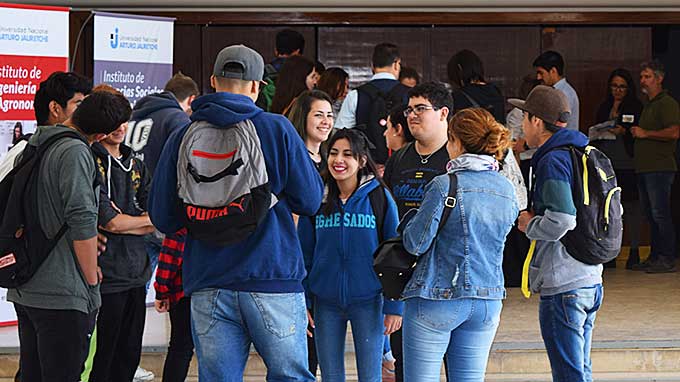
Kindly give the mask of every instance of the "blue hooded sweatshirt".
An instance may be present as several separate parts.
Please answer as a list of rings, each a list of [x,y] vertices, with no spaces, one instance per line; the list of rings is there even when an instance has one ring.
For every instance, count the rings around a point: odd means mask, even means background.
[[[529,268],[529,283],[532,291],[547,296],[563,293],[570,290],[591,286],[602,282],[602,265],[588,265],[577,260],[570,256],[560,239],[576,226],[576,208],[572,197],[573,171],[571,155],[567,150],[554,150],[561,146],[571,145],[582,148],[588,144],[588,138],[578,131],[561,129],[555,133],[536,151],[531,162],[535,172],[535,185],[533,197],[533,210],[536,215],[527,226],[526,235],[529,239],[537,241],[535,253]]]
[[[136,103],[129,124],[125,143],[132,148],[135,156],[143,161],[152,175],[156,167],[163,148],[169,136],[176,130],[188,125],[190,121],[189,117],[180,106],[174,95],[169,92],[147,95]]]
[[[308,275],[306,287],[308,293],[325,302],[343,307],[372,299],[381,293],[382,287],[373,269],[373,254],[378,245],[379,236],[376,230],[378,224],[371,205],[369,193],[381,185],[376,179],[372,178],[363,182],[349,198],[339,211],[329,215],[318,213],[314,219],[299,219],[298,231],[304,254]],[[397,236],[398,216],[396,204],[388,191],[384,190],[386,199],[386,209],[383,224],[383,238],[387,239]],[[403,302],[385,299],[383,310],[385,314],[403,315]]]
[[[253,122],[260,140],[272,193],[279,197],[279,202],[272,208],[254,233],[238,243],[223,247],[193,239],[189,233],[185,246],[183,269],[183,283],[185,294],[207,288],[216,288],[250,292],[277,293],[303,292],[301,283],[305,275],[303,256],[296,233],[292,213],[309,217],[318,211],[323,196],[323,183],[301,139],[289,121],[283,116],[263,112],[249,97],[223,92],[198,97],[192,104],[193,113],[191,117],[192,121],[206,121],[217,127],[228,126],[247,119]],[[177,190],[177,163],[179,147],[188,126],[171,135],[161,155],[153,181],[149,205],[149,212],[153,223],[162,233],[171,234],[182,228]]]

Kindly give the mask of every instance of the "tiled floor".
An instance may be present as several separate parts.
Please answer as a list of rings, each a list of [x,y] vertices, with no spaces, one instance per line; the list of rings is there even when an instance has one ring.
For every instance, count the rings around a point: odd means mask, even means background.
[[[662,274],[652,275],[620,269],[608,270],[604,274],[605,295],[603,306],[598,313],[594,338],[595,346],[616,346],[616,342],[629,341],[654,343],[659,341],[674,342],[680,347],[680,273]],[[500,326],[495,341],[495,347],[500,348],[530,347],[541,345],[541,341],[537,318],[539,296],[533,296],[529,299],[522,298],[519,288],[510,288],[508,292],[508,297],[504,304]],[[147,319],[143,343],[147,352],[165,352],[170,331],[168,314],[159,314],[150,306],[147,310]],[[16,326],[0,328],[0,348],[5,353],[16,352],[18,341]]]

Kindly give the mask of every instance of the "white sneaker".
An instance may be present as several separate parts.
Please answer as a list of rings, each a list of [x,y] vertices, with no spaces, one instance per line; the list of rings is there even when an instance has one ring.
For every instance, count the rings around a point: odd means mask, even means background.
[[[155,376],[152,372],[144,369],[140,367],[139,366],[136,370],[133,380],[133,382],[149,382],[154,380]]]

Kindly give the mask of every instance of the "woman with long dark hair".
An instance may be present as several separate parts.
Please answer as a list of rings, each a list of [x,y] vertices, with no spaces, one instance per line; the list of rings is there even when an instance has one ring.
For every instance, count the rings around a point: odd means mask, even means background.
[[[610,73],[607,83],[606,99],[600,104],[596,114],[596,122],[600,123],[608,121],[613,121],[615,127],[609,130],[609,139],[592,140],[592,144],[605,153],[610,159],[616,174],[618,185],[622,187],[622,201],[624,205],[624,230],[626,230],[626,236],[630,238],[630,251],[625,268],[631,269],[633,265],[639,263],[639,254],[638,249],[640,213],[638,203],[637,186],[633,162],[633,137],[630,131],[630,127],[637,124],[642,111],[642,104],[638,98],[636,84],[630,72],[626,69],[618,68]],[[614,267],[617,263],[613,260],[604,267]]]
[[[305,287],[309,300],[313,300],[314,311],[313,320],[317,353],[323,382],[345,381],[344,358],[345,339],[348,320],[352,326],[359,381],[381,381],[381,363],[383,347],[383,335],[392,333],[401,327],[401,313],[403,304],[398,301],[383,300],[381,285],[373,269],[373,253],[381,240],[397,236],[398,217],[396,204],[383,182],[377,176],[376,166],[370,156],[368,139],[356,129],[341,129],[329,141],[328,166],[323,175],[326,186],[326,196],[319,212],[313,219],[299,219],[298,231],[308,273]],[[378,208],[383,212],[381,221],[379,217]]]
[[[308,152],[312,160],[320,171],[326,168],[326,154],[322,149],[322,143],[328,139],[329,135],[333,128],[334,118],[331,99],[326,93],[320,90],[308,90],[300,94],[293,103],[288,114],[288,118],[291,122],[304,142]]]
[[[304,56],[295,55],[288,58],[283,65],[276,81],[276,90],[272,102],[270,111],[273,113],[286,114],[295,98],[304,91],[314,89],[318,80],[318,75],[315,69],[315,63]]]

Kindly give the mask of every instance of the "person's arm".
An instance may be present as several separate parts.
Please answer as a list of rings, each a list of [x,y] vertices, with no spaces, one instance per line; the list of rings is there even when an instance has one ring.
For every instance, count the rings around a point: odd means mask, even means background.
[[[274,149],[277,156],[288,156],[282,162],[275,164],[282,173],[285,168],[285,172],[281,179],[285,179],[283,191],[283,195],[292,212],[301,216],[310,216],[316,214],[321,204],[323,196],[323,182],[299,135],[295,132],[294,128],[288,120],[282,117],[282,122],[285,126],[284,144],[279,143],[275,143],[278,148]]]
[[[358,103],[358,91],[355,89],[350,91],[343,102],[341,109],[336,119],[333,127],[339,129],[344,128],[351,128],[355,127],[356,123],[356,110]]]
[[[571,174],[570,164],[563,164],[557,161],[552,161],[539,168],[536,177],[538,179],[547,179],[541,183],[540,196],[545,209],[542,215],[536,215],[532,212],[523,212],[519,219],[519,227],[530,240],[553,241],[558,241],[569,231],[576,227],[576,208],[573,201],[573,197],[570,184]],[[547,178],[549,173],[551,177]]]
[[[156,300],[170,300],[173,287],[181,269],[182,264],[186,233],[186,229],[182,229],[176,233],[166,235],[163,241],[159,256],[158,268],[156,272],[154,286],[156,293]]]
[[[81,240],[73,240],[73,248],[81,270],[88,284],[92,285],[96,285],[99,281],[97,270],[97,239],[96,236],[89,239]]]
[[[158,162],[154,174],[148,201],[148,213],[154,226],[160,231],[166,234],[171,234],[176,232],[182,228],[181,218],[178,214],[177,175],[177,166],[179,146],[183,137],[186,132],[186,127],[172,133],[165,145]]]
[[[660,130],[646,130],[638,126],[632,126],[631,131],[632,135],[636,138],[648,139],[660,141],[671,141],[676,140],[680,138],[680,125],[672,125],[668,127]]]
[[[301,246],[306,273],[306,277],[303,281],[303,286],[305,290],[305,295],[307,307],[311,307],[311,294],[308,288],[307,279],[308,278],[312,268],[316,241],[315,217],[301,217],[298,223],[297,231]]]
[[[424,197],[420,207],[414,217],[406,224],[403,234],[403,240],[404,248],[410,253],[416,256],[421,256],[428,250],[435,239],[444,206],[444,201],[448,193],[448,182],[446,182],[446,193],[441,180],[447,178],[436,178],[425,186]]]
[[[144,235],[155,231],[155,229],[148,215],[137,216],[133,216],[125,214],[118,214],[103,226],[102,227],[104,231],[119,234]]]
[[[57,169],[59,176],[58,191],[61,197],[64,214],[64,222],[69,228],[66,237],[72,241],[73,249],[80,269],[87,283],[95,286],[99,281],[97,271],[97,197],[93,188],[94,178],[96,174],[95,166],[89,148],[79,142],[67,147],[57,162]]]

